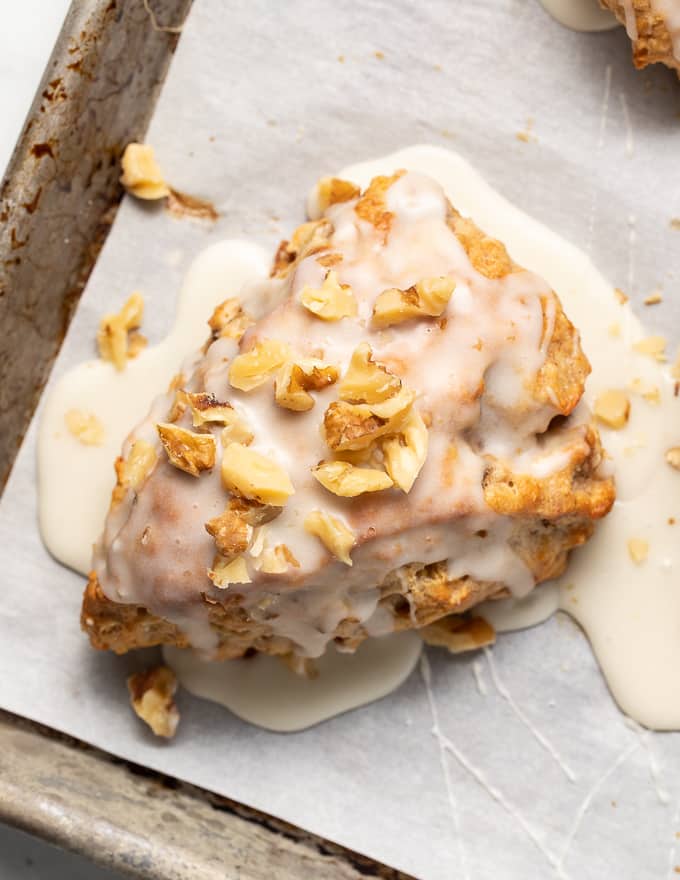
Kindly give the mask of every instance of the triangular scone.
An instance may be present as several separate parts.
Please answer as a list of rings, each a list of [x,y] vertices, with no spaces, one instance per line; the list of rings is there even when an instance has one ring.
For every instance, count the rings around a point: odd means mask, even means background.
[[[209,656],[233,659],[253,650],[290,657],[318,657],[330,642],[350,652],[366,637],[426,625],[492,597],[526,594],[535,584],[562,573],[570,549],[586,541],[615,498],[596,430],[583,406],[568,419],[579,402],[589,368],[576,332],[547,283],[512,262],[504,247],[453,210],[437,183],[416,173],[375,178],[365,192],[340,180],[323,180],[317,190],[317,216],[280,246],[264,296],[277,305],[254,324],[247,315],[248,292],[219,306],[210,321],[212,335],[192,376],[179,378],[127,441],[117,466],[118,482],[83,603],[82,623],[95,647],[121,652],[154,644],[193,645]]]

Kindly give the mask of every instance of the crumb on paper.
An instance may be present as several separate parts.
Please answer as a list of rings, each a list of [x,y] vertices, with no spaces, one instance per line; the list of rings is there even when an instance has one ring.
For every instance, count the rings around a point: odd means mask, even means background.
[[[675,379],[680,379],[680,349],[679,349],[674,362],[670,369],[671,376]],[[677,391],[676,394],[677,397]]]
[[[680,446],[676,446],[668,449],[665,454],[665,458],[667,463],[676,470],[680,470]]]
[[[103,425],[96,415],[77,409],[71,409],[65,413],[65,423],[70,433],[80,441],[83,445],[100,445],[104,442],[105,436]]]
[[[219,217],[219,213],[216,209],[211,201],[184,193],[174,189],[170,188],[168,194],[166,205],[166,210],[172,215],[179,218],[188,217],[194,219],[207,220],[215,223]]]
[[[128,359],[136,356],[146,344],[146,338],[139,334],[134,336],[132,332],[137,330],[142,323],[144,308],[144,301],[140,292],[133,292],[118,313],[106,315],[100,322],[97,338],[100,358],[113,363],[117,370],[122,371],[125,367]]]
[[[626,393],[618,389],[611,389],[601,393],[596,399],[593,408],[593,412],[597,420],[608,427],[617,430],[624,427],[628,421],[630,409],[630,403]]]
[[[384,60],[385,56],[383,52],[379,50],[378,50],[374,52],[374,55],[377,60]]]
[[[627,543],[628,552],[631,559],[635,564],[640,564],[647,559],[649,551],[649,543],[643,539],[637,538],[630,538]]]
[[[447,648],[450,653],[460,653],[481,648],[495,643],[496,635],[494,628],[483,618],[478,616],[464,617],[457,615],[450,615],[421,628],[417,631],[425,643],[431,646]]]
[[[661,303],[663,299],[661,292],[657,290],[653,292],[646,297],[643,302],[647,306],[655,305]]]
[[[342,64],[345,62],[345,56],[341,54],[337,56],[337,61]]]
[[[516,139],[525,143],[536,142],[537,139],[533,132],[533,125],[534,121],[532,117],[527,117],[525,129],[516,132]]]
[[[144,200],[156,200],[164,198],[169,195],[170,190],[165,181],[159,166],[155,158],[153,147],[149,145],[136,143],[130,143],[126,147],[121,160],[122,173],[120,180],[122,184],[129,193],[137,198]]]
[[[665,337],[658,335],[652,335],[641,339],[633,345],[633,349],[638,353],[651,357],[659,362],[666,362],[666,356],[665,354],[667,342]]]
[[[127,680],[131,704],[135,712],[151,729],[156,736],[172,738],[176,731],[180,716],[173,699],[177,686],[177,680],[173,671],[165,666],[158,666],[151,669],[130,675]]]
[[[676,217],[678,218],[671,218],[670,223],[670,227],[675,230],[680,231],[680,217]]]
[[[623,305],[629,301],[629,298],[619,287],[614,288],[614,293],[619,303]]]

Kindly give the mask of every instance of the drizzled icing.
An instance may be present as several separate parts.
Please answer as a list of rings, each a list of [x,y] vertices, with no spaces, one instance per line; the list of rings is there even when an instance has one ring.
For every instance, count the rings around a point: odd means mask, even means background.
[[[560,407],[534,393],[537,374],[545,362],[557,303],[547,284],[531,272],[517,271],[500,278],[488,278],[476,271],[447,221],[448,205],[441,186],[421,174],[405,173],[388,187],[385,206],[392,216],[387,233],[356,214],[354,201],[333,205],[325,212],[333,227],[328,250],[344,257],[334,268],[341,284],[350,285],[358,304],[358,316],[331,323],[320,321],[299,304],[304,286],[319,287],[328,271],[313,254],[304,258],[285,279],[276,278],[245,287],[239,295],[247,311],[260,320],[242,339],[241,352],[266,338],[287,341],[299,356],[321,356],[344,374],[356,345],[368,340],[376,361],[384,364],[417,394],[415,408],[430,418],[428,457],[409,495],[395,489],[351,499],[339,498],[320,487],[309,468],[330,455],[319,430],[325,408],[338,397],[335,385],[315,395],[315,406],[308,412],[290,412],[274,405],[272,381],[250,392],[238,392],[228,381],[228,369],[239,348],[234,340],[222,338],[184,366],[188,391],[204,390],[230,402],[254,433],[252,449],[271,458],[287,472],[296,490],[280,515],[265,527],[268,546],[286,545],[299,564],[274,577],[261,574],[248,559],[251,583],[231,586],[253,618],[268,624],[275,635],[291,640],[300,655],[320,656],[341,621],[349,616],[363,624],[371,636],[392,631],[393,618],[378,607],[379,585],[390,571],[410,562],[427,563],[449,559],[450,574],[506,584],[516,596],[527,594],[534,577],[508,544],[514,522],[488,508],[483,496],[484,455],[491,454],[536,475],[548,475],[563,467],[570,454],[558,441],[548,451],[537,441]],[[221,513],[228,500],[217,467],[195,479],[175,469],[158,447],[158,463],[139,495],[131,492],[110,515],[94,560],[101,588],[113,601],[140,604],[181,627],[194,646],[209,654],[215,643],[202,593],[219,602],[220,592],[206,576],[216,549],[203,524]],[[373,331],[369,325],[376,294],[388,288],[407,289],[422,277],[453,276],[457,287],[441,320],[420,320]],[[346,522],[356,537],[352,568],[333,560],[321,542],[302,528],[306,515],[318,508]],[[138,438],[158,446],[155,425],[166,420],[173,393],[156,400],[148,417],[127,439],[124,455]],[[219,429],[215,429],[218,463],[222,453]],[[573,444],[573,434],[565,434],[564,444]],[[188,412],[179,423],[190,428]],[[455,442],[455,459],[448,453]]]

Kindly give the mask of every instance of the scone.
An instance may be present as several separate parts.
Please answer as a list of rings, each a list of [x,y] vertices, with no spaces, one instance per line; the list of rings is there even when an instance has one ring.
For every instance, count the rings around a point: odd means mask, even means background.
[[[524,596],[536,585],[563,572],[570,550],[586,541],[613,503],[615,491],[595,426],[580,399],[590,367],[557,296],[544,281],[514,263],[503,246],[454,210],[438,184],[423,175],[403,171],[374,179],[365,191],[346,181],[326,178],[318,185],[312,219],[278,247],[271,278],[226,300],[209,319],[211,334],[190,375],[179,375],[126,442],[116,466],[117,483],[82,605],[82,624],[94,647],[119,652],[159,644],[194,647],[210,658],[236,658],[257,651],[279,656],[296,666],[334,646],[351,652],[366,638],[408,628],[421,629],[496,596]],[[270,302],[269,312],[254,323],[247,311],[252,297]]]
[[[633,48],[633,63],[638,68],[643,68],[652,63],[661,62],[680,73],[680,0],[600,0],[601,5],[613,12],[621,23],[625,26]]]

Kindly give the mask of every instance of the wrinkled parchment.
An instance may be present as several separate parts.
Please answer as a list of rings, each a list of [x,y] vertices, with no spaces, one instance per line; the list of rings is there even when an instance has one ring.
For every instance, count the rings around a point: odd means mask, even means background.
[[[200,0],[193,7],[148,135],[168,178],[178,189],[212,199],[222,216],[214,227],[172,219],[156,207],[125,202],[88,286],[54,371],[55,376],[91,355],[98,318],[136,288],[143,290],[147,303],[145,330],[152,342],[161,339],[171,325],[179,282],[194,254],[220,237],[246,235],[273,249],[284,232],[302,219],[303,196],[320,174],[414,143],[432,142],[460,150],[507,197],[590,253],[600,270],[639,302],[656,287],[665,291],[665,302],[643,314],[651,328],[679,337],[676,298],[680,291],[680,235],[668,222],[680,214],[680,84],[666,69],[635,73],[623,30],[594,35],[572,33],[552,21],[534,0],[349,2]],[[562,616],[533,630],[502,637],[492,655],[501,688],[494,681],[487,656],[454,658],[430,651],[433,703],[417,670],[398,692],[373,705],[296,735],[277,735],[250,727],[214,705],[181,694],[182,724],[170,747],[154,742],[128,709],[124,676],[149,661],[146,655],[117,658],[92,652],[77,623],[83,579],[50,559],[36,531],[35,423],[25,441],[0,508],[0,549],[3,575],[0,608],[0,705],[127,758],[251,804],[428,880],[512,878],[663,878],[680,859],[674,851],[680,778],[680,738],[646,734],[626,724],[610,698],[584,636]],[[443,752],[431,732],[435,720],[450,746]]]

